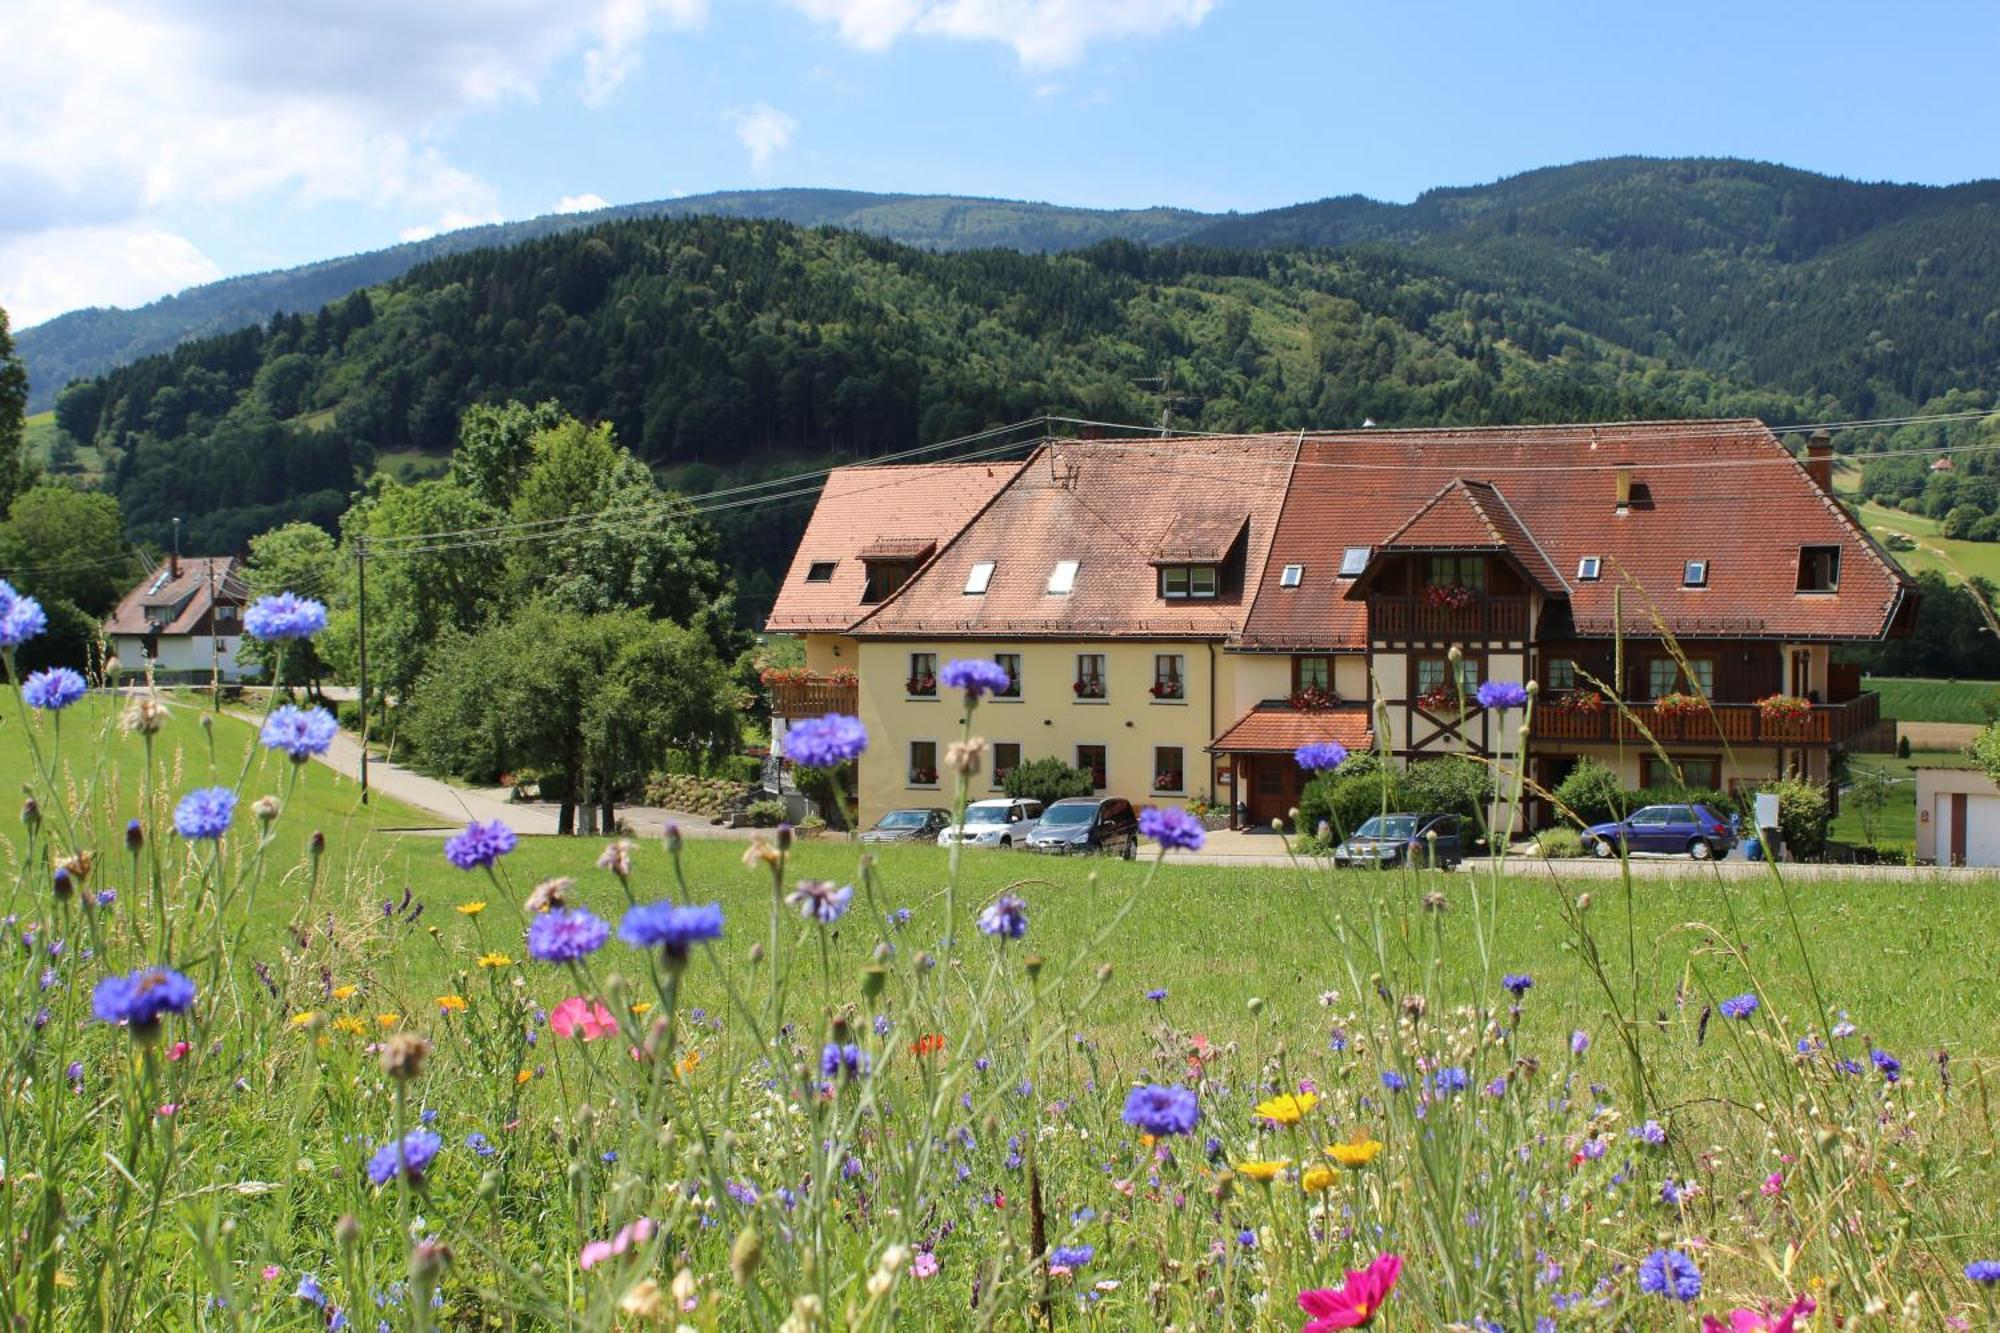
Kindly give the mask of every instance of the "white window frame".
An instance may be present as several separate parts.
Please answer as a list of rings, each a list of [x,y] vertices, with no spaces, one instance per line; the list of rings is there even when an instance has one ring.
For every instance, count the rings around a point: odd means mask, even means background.
[[[1189,580],[1189,597],[1198,600],[1212,600],[1220,594],[1220,567],[1210,564],[1200,564],[1188,566]],[[1205,589],[1200,585],[1205,577],[1207,584]]]
[[[941,693],[936,681],[940,665],[939,660],[940,654],[934,651],[924,650],[912,650],[907,654],[906,669],[906,698],[914,700],[933,700],[940,697]],[[934,682],[932,692],[925,694],[908,693],[909,682],[917,678],[916,661],[920,657],[929,657],[931,666],[930,677]]]
[[[1025,691],[1025,665],[1024,654],[1016,653],[996,653],[993,658],[995,664],[1007,669],[998,659],[1003,656],[1015,658],[1016,668],[1010,674],[1014,684],[1013,693],[1005,694],[996,691],[988,697],[991,701],[1010,704],[1023,702]]]
[[[1152,765],[1153,770],[1149,777],[1149,783],[1156,784],[1159,774],[1158,761],[1160,749],[1169,749],[1177,751],[1180,756],[1180,767],[1181,783],[1179,787],[1169,788],[1153,785],[1149,786],[1149,791],[1155,795],[1181,796],[1185,794],[1187,787],[1187,748],[1181,745],[1163,745],[1155,744]]]
[[[1055,596],[1068,596],[1073,592],[1080,567],[1080,562],[1076,560],[1060,560],[1055,563],[1047,582],[1047,594]]]
[[[1710,562],[1706,559],[1687,560],[1684,564],[1682,587],[1687,588],[1706,588],[1709,584]]]
[[[995,569],[996,562],[989,560],[977,561],[972,565],[963,588],[963,595],[980,596],[987,592]]]
[[[1191,584],[1190,567],[1183,565],[1164,565],[1158,569],[1159,595],[1164,599],[1182,600],[1189,597]],[[1174,586],[1178,582],[1178,589]]]
[[[923,790],[936,790],[941,789],[943,753],[940,743],[935,738],[912,737],[906,746],[905,767],[906,789]],[[933,758],[933,772],[938,776],[930,783],[920,783],[913,780],[914,764],[914,747],[919,744],[928,744],[932,746]]]
[[[1579,561],[1576,578],[1580,581],[1598,581],[1601,577],[1602,557],[1594,556],[1583,556]]]
[[[1093,785],[1093,793],[1109,792],[1110,788],[1110,745],[1106,742],[1085,739],[1076,741],[1072,745],[1071,761],[1074,767],[1089,773],[1089,769],[1080,762],[1082,748],[1093,747],[1101,749],[1104,754],[1104,782],[1101,786]]]
[[[1073,702],[1080,704],[1100,705],[1109,702],[1109,655],[1102,652],[1080,652],[1075,655],[1073,682]],[[1096,659],[1099,668],[1093,674],[1102,690],[1096,698],[1086,697],[1076,692],[1074,686],[1087,678],[1081,667],[1085,659]]]
[[[1179,697],[1175,698],[1151,695],[1151,684],[1148,689],[1151,703],[1155,705],[1168,705],[1183,706],[1187,703],[1188,687],[1187,659],[1185,654],[1177,653],[1155,653],[1154,675],[1155,679],[1152,684],[1160,683],[1159,662],[1161,658],[1172,658],[1176,664],[1173,677],[1179,681],[1181,689]]]
[[[1299,587],[1302,581],[1303,565],[1299,564],[1289,564],[1284,566],[1281,572],[1280,587],[1286,589],[1294,589]]]
[[[1339,578],[1356,578],[1364,571],[1372,554],[1372,547],[1364,546],[1351,546],[1344,548],[1339,571]]]
[[[989,766],[989,775],[990,791],[1004,791],[1004,775],[1000,773],[997,758],[998,746],[1010,744],[1017,748],[1017,765],[1027,762],[1025,742],[1009,740],[998,740],[990,742],[989,747],[992,753],[993,761]]]

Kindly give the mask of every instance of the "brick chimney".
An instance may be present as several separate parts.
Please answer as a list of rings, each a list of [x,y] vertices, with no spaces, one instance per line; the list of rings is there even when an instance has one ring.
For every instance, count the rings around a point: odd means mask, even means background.
[[[1807,446],[1804,466],[1808,475],[1825,494],[1832,495],[1834,490],[1832,480],[1834,452],[1830,432],[1824,429],[1818,429],[1810,436]]]
[[[1615,511],[1622,514],[1628,511],[1631,503],[1633,480],[1631,463],[1622,463],[1615,470]]]

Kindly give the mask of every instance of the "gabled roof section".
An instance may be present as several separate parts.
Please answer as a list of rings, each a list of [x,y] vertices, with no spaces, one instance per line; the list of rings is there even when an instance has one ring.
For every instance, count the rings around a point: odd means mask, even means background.
[[[1233,550],[1248,524],[1248,515],[1240,507],[1224,513],[1178,512],[1170,518],[1158,538],[1152,564],[1220,564]]]
[[[195,633],[216,604],[241,606],[249,600],[249,589],[239,572],[239,561],[230,556],[196,557],[165,560],[123,596],[103,625],[105,634],[136,636],[154,635],[179,636]]]
[[[782,633],[840,632],[872,609],[860,601],[866,584],[865,558],[920,560],[953,537],[1022,467],[1019,461],[906,465],[859,465],[830,472],[766,621],[766,631]],[[819,565],[826,578],[809,579]]]
[[[1260,439],[1052,441],[1041,446],[1006,487],[914,578],[852,629],[858,636],[1048,638],[1117,636],[1228,639],[1240,631],[1265,569],[1291,470],[1292,451]],[[1167,550],[1216,552],[1225,570],[1221,595],[1214,598],[1162,600],[1155,564]],[[1075,581],[1067,594],[1049,592],[1051,573],[1064,561],[1076,561]],[[973,565],[990,561],[994,568],[982,596],[963,592]]]
[[[1369,708],[1363,704],[1349,704],[1330,709],[1300,710],[1281,704],[1261,704],[1244,713],[1208,746],[1210,753],[1291,754],[1304,745],[1335,740],[1356,754],[1373,746],[1372,722]]]
[[[1455,478],[1420,508],[1401,526],[1381,541],[1371,565],[1384,555],[1417,551],[1489,551],[1507,554],[1542,592],[1551,597],[1567,596],[1570,589],[1543,549],[1498,489],[1488,482]],[[1369,580],[1364,574],[1346,593],[1350,599],[1364,594]]]

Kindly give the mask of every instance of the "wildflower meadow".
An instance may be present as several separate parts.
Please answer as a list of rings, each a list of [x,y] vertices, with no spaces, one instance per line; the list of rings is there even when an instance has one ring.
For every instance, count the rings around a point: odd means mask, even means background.
[[[1989,1072],[1995,1011],[1978,944],[1995,924],[1982,887],[1824,883],[1590,880],[1495,860],[1470,872],[1221,869],[1174,864],[1205,835],[1180,811],[1146,811],[1150,864],[895,848],[879,859],[784,831],[754,842],[520,839],[502,823],[476,823],[443,840],[343,814],[315,760],[335,735],[324,711],[274,701],[253,729],[230,717],[196,727],[151,693],[106,694],[73,672],[29,676],[0,732],[27,777],[0,945],[6,1090],[0,1104],[0,1318],[25,1329],[1077,1328],[1502,1330],[1995,1328],[2000,1262]],[[791,757],[826,766],[863,755],[869,737],[850,717],[796,728]],[[948,760],[964,802],[988,675],[947,664],[964,722]],[[279,645],[318,633],[325,611],[294,597],[254,607],[249,631]],[[41,633],[39,607],[0,585],[0,652]],[[1298,756],[1317,771],[1347,759],[1324,744]]]

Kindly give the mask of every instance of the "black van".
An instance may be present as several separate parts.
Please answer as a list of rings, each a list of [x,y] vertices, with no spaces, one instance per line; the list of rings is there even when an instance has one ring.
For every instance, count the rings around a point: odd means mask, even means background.
[[[1059,854],[1115,853],[1129,860],[1136,858],[1139,838],[1136,814],[1130,802],[1121,798],[1069,798],[1056,801],[1044,809],[1037,827],[1026,844],[1030,851]]]

